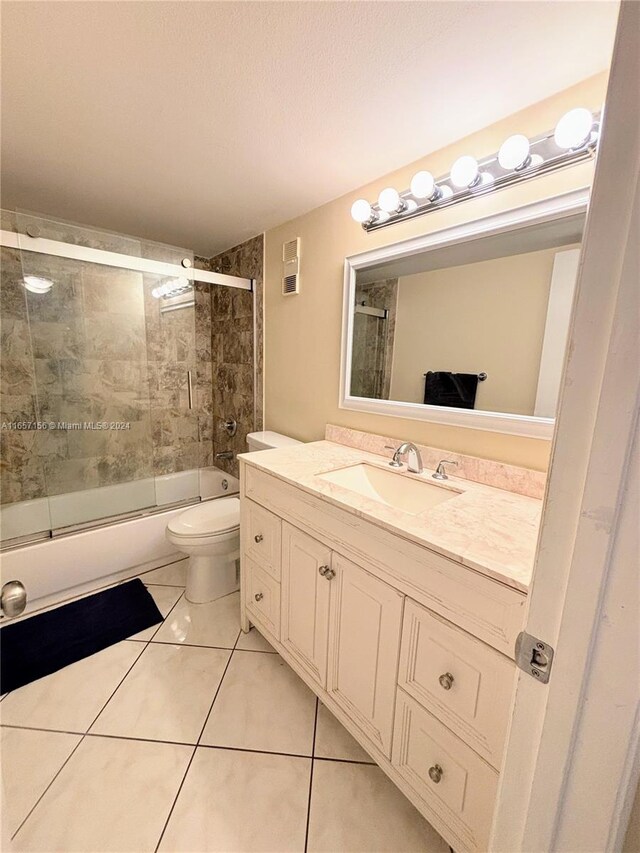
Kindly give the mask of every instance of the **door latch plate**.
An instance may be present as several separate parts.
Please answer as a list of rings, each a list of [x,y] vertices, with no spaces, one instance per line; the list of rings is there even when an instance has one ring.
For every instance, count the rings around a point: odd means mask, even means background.
[[[530,675],[536,680],[542,683],[548,683],[554,655],[554,649],[547,643],[525,632],[521,632],[517,637],[515,649],[515,657],[516,665],[522,670]]]

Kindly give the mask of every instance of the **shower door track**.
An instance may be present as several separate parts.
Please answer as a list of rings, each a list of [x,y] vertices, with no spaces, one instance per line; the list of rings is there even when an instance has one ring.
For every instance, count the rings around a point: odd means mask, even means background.
[[[86,521],[77,524],[54,528],[3,541],[0,545],[0,553],[70,535],[111,526],[117,524],[199,504],[204,500],[199,497],[177,501],[159,506],[150,506],[127,512]],[[223,496],[216,496],[205,500],[216,500]]]
[[[197,269],[193,267],[141,258],[125,254],[47,239],[4,230],[0,230],[0,245],[4,247],[70,259],[139,272],[178,278],[185,278],[192,282],[218,285],[253,291],[253,280],[210,271]]]

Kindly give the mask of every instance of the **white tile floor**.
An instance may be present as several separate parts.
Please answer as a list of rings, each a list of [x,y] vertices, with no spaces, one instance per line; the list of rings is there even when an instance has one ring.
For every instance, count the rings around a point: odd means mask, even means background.
[[[4,820],[12,838],[10,850],[139,853],[158,850],[170,853],[215,851],[281,853],[288,851],[449,853],[446,844],[255,629],[248,636],[240,633],[238,593],[208,605],[190,605],[184,598],[185,560],[142,575],[164,618],[164,623],[5,696],[0,705]]]

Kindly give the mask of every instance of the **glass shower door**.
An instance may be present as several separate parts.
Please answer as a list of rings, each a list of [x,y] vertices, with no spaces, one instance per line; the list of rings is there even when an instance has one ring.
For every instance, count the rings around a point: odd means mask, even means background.
[[[199,467],[210,462],[211,442],[201,442],[201,428],[210,418],[211,376],[197,373],[198,349],[207,338],[208,326],[197,337],[194,284],[180,271],[191,267],[194,255],[183,250],[19,213],[15,227],[19,249],[3,249],[2,420],[29,425],[2,441],[3,540],[68,529],[200,497]]]
[[[156,505],[142,274],[136,271],[24,250],[22,254],[22,269],[34,367],[39,427],[37,449],[43,467],[53,529],[66,528]],[[101,243],[105,239],[75,228],[64,231],[65,242]],[[39,232],[45,237],[49,223],[39,221]],[[132,241],[126,241],[128,253],[137,248]]]
[[[34,428],[39,418],[37,403],[35,369],[32,350],[20,252],[17,248],[2,247],[0,252],[0,418],[2,427],[0,435],[0,533],[2,540],[14,540],[48,532],[51,526],[43,457],[42,434]],[[2,211],[2,229],[12,232],[16,230],[15,216]]]
[[[197,371],[195,311],[195,295],[193,283],[182,276],[168,277],[144,273],[144,295],[153,449],[153,463],[156,482],[158,505],[165,505],[199,497],[199,470],[201,463],[201,444],[199,410],[202,400]]]

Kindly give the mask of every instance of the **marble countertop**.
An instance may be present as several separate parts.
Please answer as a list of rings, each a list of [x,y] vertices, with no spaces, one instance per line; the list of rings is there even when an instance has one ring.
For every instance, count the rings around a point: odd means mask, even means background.
[[[397,509],[318,477],[322,473],[366,462],[392,472],[387,458],[365,451],[327,441],[320,441],[284,448],[242,454],[238,457],[244,462],[302,489],[394,533],[452,559],[470,568],[526,593],[530,585],[543,501],[450,475],[446,482],[438,485],[460,492],[455,497],[416,515]],[[431,475],[433,471],[426,468],[421,475],[407,473],[406,466],[395,474],[436,484]]]

